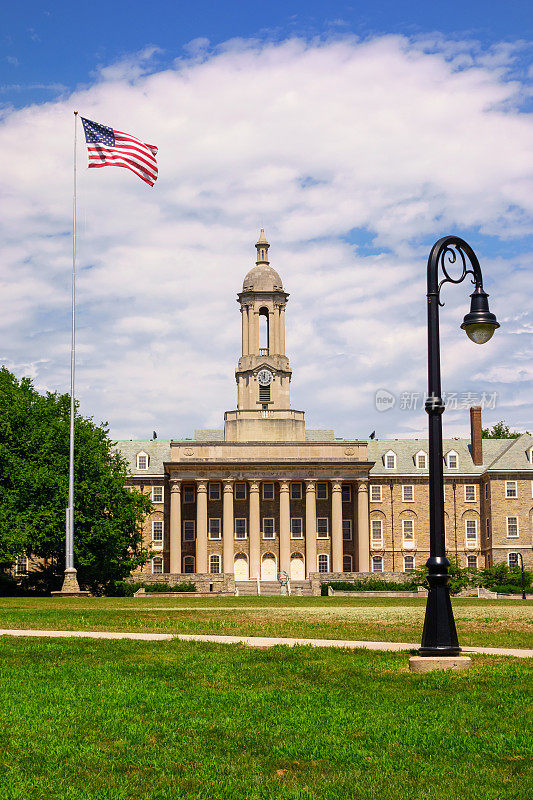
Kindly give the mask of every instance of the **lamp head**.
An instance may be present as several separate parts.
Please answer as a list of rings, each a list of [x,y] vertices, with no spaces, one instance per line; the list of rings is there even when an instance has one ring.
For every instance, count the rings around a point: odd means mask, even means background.
[[[490,340],[495,330],[500,327],[496,319],[495,315],[490,312],[488,302],[488,296],[481,286],[478,286],[471,295],[471,305],[470,312],[465,316],[461,327],[472,341],[478,344],[483,344]]]

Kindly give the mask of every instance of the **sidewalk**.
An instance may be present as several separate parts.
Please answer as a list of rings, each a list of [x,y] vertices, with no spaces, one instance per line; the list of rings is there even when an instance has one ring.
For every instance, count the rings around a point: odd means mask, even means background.
[[[282,645],[291,647],[295,646],[332,647],[351,649],[361,648],[374,650],[399,652],[419,649],[419,643],[377,642],[363,641],[316,639],[282,638],[185,634],[113,632],[103,631],[63,631],[41,630],[0,629],[0,636],[69,638],[112,639],[125,639],[145,641],[168,641],[172,640],[210,642],[221,644],[243,644],[251,647],[266,648]],[[533,658],[533,649],[475,647],[465,647],[461,650],[464,655],[475,654],[510,656],[521,658]]]

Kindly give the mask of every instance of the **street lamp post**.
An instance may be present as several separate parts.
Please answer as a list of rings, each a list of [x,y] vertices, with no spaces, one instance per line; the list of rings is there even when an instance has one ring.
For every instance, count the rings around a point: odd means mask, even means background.
[[[471,308],[461,326],[471,340],[478,344],[486,343],[499,325],[494,315],[489,311],[487,295],[484,291],[481,269],[476,255],[468,243],[458,237],[448,236],[437,241],[430,252],[427,269],[428,337],[428,395],[425,405],[429,423],[429,478],[430,522],[430,556],[427,562],[429,588],[421,646],[419,650],[419,656],[456,656],[460,651],[450,599],[448,568],[450,564],[445,554],[442,417],[445,407],[441,394],[439,327],[440,289],[446,283],[461,283],[469,274],[475,287],[471,296]],[[447,270],[457,262],[462,269],[460,277],[452,277]],[[444,277],[439,280],[441,270]]]

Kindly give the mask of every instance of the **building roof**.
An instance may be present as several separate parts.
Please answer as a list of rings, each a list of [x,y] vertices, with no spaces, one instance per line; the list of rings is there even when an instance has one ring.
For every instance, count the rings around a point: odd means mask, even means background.
[[[116,449],[119,450],[128,463],[132,475],[136,477],[164,475],[164,462],[170,460],[170,441],[160,440],[121,440],[116,442]],[[137,455],[141,453],[146,453],[149,457],[149,464],[146,470],[137,470]]]
[[[370,471],[370,476],[417,475],[428,475],[428,468],[420,469],[416,467],[415,460],[416,453],[423,452],[428,453],[428,439],[376,439],[368,441],[368,461],[376,462]],[[444,476],[461,475],[480,475],[493,466],[497,459],[501,457],[509,447],[509,439],[483,439],[483,464],[475,465],[472,460],[470,439],[443,439],[443,452],[444,456],[451,451],[457,452],[459,465],[457,469],[450,469],[445,462],[444,467]],[[384,455],[389,452],[395,453],[397,458],[397,469],[386,469],[384,463]],[[514,469],[518,468],[515,463]]]
[[[533,434],[526,433],[515,439],[511,440],[495,440],[498,441],[504,441],[508,444],[498,455],[490,465],[489,470],[521,470],[526,469],[531,470],[533,476],[533,459],[528,455],[533,447]],[[483,439],[483,446],[490,440]]]

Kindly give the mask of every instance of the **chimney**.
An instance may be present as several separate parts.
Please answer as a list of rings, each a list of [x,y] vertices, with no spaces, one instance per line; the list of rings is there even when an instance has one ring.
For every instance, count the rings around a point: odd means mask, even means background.
[[[483,462],[482,439],[482,431],[481,408],[480,406],[472,406],[470,410],[471,436],[471,452],[473,463],[480,466]]]

